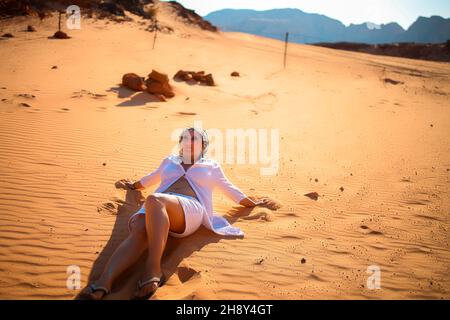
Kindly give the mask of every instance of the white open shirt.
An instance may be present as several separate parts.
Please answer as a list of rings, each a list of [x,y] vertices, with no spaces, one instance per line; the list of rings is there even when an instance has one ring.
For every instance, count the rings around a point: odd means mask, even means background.
[[[229,198],[235,202],[238,203],[247,196],[229,181],[225,175],[219,163],[213,159],[202,157],[196,162],[186,171],[182,166],[182,158],[178,155],[168,155],[156,170],[143,177],[140,181],[141,185],[146,188],[159,182],[161,183],[154,193],[163,192],[171,185],[184,175],[187,180],[196,194],[199,201],[206,209],[207,215],[204,215],[202,223],[208,229],[218,234],[228,236],[242,236],[245,234],[238,228],[233,226],[224,218],[218,215],[213,211],[212,198],[212,192],[216,187],[221,191]]]

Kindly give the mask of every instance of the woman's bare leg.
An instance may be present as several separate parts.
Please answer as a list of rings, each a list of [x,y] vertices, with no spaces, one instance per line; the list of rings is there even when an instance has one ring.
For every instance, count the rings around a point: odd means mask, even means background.
[[[159,277],[162,275],[161,260],[166,244],[169,230],[179,233],[183,233],[185,229],[185,221],[183,209],[175,196],[169,195],[150,195],[145,202],[146,214],[146,225],[149,256],[146,263],[146,269],[142,279],[145,280],[155,276]],[[152,283],[138,290],[137,296],[143,296],[155,290],[157,285],[156,283]]]
[[[135,263],[140,257],[147,247],[146,231],[145,226],[145,219],[144,215],[137,215],[132,221],[130,234],[119,246],[114,252],[108,261],[99,279],[94,283],[98,286],[102,286],[111,290],[113,283],[119,275]],[[96,291],[93,295],[98,298],[102,298],[103,292],[101,291]]]

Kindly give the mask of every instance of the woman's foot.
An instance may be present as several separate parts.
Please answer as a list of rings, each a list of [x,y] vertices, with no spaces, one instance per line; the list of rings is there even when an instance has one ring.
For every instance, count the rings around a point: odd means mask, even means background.
[[[166,280],[164,273],[159,277],[151,277],[147,279],[142,281],[138,281],[138,289],[135,293],[133,299],[134,300],[148,300],[156,291],[160,286],[164,285],[164,284]]]
[[[81,292],[78,297],[81,299],[92,300],[99,300],[103,299],[106,295],[110,293],[110,289],[104,286],[100,286],[93,283],[84,288]]]

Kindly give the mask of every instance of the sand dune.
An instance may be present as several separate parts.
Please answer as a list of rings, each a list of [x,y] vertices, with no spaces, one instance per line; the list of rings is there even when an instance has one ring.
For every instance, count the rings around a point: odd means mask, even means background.
[[[0,245],[0,299],[73,299],[79,291],[67,289],[67,266],[80,266],[82,287],[97,276],[113,250],[127,234],[127,220],[152,190],[129,192],[115,188],[115,182],[124,178],[137,179],[154,169],[176,143],[169,138],[174,129],[193,125],[194,120],[201,120],[205,128],[276,128],[280,130],[279,172],[272,176],[261,176],[259,165],[224,165],[224,169],[231,180],[249,195],[267,195],[280,202],[282,207],[275,211],[259,208],[252,210],[236,206],[220,194],[215,195],[215,209],[246,233],[244,239],[232,239],[216,236],[204,228],[185,239],[169,238],[163,264],[170,280],[155,294],[154,299],[388,299],[397,298],[450,299],[449,253],[450,171],[450,64],[377,56],[302,45],[289,45],[287,68],[283,69],[282,42],[236,33],[211,33],[171,22],[176,32],[172,34],[158,34],[156,46],[152,51],[153,35],[137,22],[117,23],[83,19],[81,30],[70,31],[71,40],[53,40],[46,38],[54,32],[54,21],[33,22],[38,32],[21,32],[30,22],[17,18],[2,24],[2,32],[12,32],[16,37],[0,40]],[[176,96],[164,103],[145,93],[135,93],[119,86],[123,74],[133,72],[145,77],[153,69],[166,73],[171,77],[179,70],[204,70],[212,73],[217,86],[209,87],[171,81]],[[120,280],[108,299],[126,299],[131,296],[143,267],[142,260]],[[366,284],[370,264],[381,267],[381,290],[370,290]],[[317,202],[303,195],[310,192],[318,192]],[[231,71],[238,71],[241,77],[230,77]],[[395,85],[385,79],[402,82]]]

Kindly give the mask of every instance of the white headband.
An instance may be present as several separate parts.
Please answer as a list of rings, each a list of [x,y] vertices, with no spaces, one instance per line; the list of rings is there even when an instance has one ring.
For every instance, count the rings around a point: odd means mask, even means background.
[[[186,128],[182,131],[180,135],[180,139],[182,138],[185,133],[191,131],[189,130],[193,130],[202,136],[202,140],[203,150],[202,154],[203,156],[206,152],[209,146],[209,139],[207,134],[205,130],[195,127],[189,127],[191,128]]]

